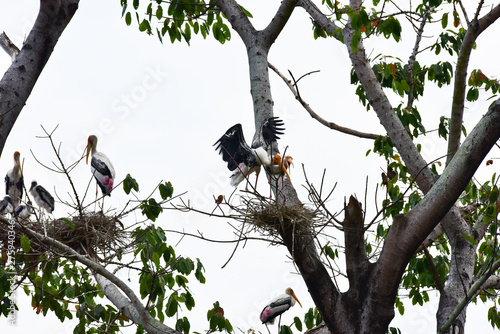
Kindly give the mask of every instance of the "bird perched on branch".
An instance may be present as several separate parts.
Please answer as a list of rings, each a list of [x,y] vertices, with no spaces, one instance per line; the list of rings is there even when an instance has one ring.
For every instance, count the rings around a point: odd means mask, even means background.
[[[23,176],[20,161],[20,154],[17,150],[14,154],[14,164],[13,168],[8,171],[5,177],[6,195],[9,195],[12,200],[14,208],[18,206],[20,202],[22,197],[24,184],[23,183]]]
[[[269,328],[267,327],[267,323],[274,324],[275,317],[279,316],[278,329],[280,326],[281,314],[288,310],[291,307],[295,305],[297,301],[302,308],[301,302],[297,298],[294,292],[291,288],[287,288],[284,294],[278,296],[273,299],[262,311],[260,315],[260,319],[269,331]]]
[[[7,195],[3,198],[5,199],[0,200],[0,215],[3,216],[8,215],[6,214],[12,213],[14,209],[14,205],[12,200],[10,196],[8,195]]]
[[[110,196],[113,186],[115,175],[115,171],[113,166],[111,162],[107,156],[103,153],[96,151],[97,139],[96,135],[90,135],[88,138],[87,152],[86,157],[86,162],[88,165],[88,160],[90,153],[92,157],[91,162],[91,171],[97,182],[97,183],[102,191],[102,194]]]
[[[54,209],[54,199],[52,195],[43,187],[40,185],[38,185],[36,181],[32,181],[31,186],[29,191],[30,193],[33,197],[37,205],[39,206],[40,210],[43,209],[49,213],[52,213]]]
[[[262,165],[269,167],[272,165],[272,161],[270,152],[272,143],[279,139],[278,135],[282,135],[284,130],[283,125],[283,121],[277,117],[270,117],[263,123],[259,132],[260,135],[254,140],[251,147],[245,142],[241,124],[237,124],[228,129],[226,132],[214,145],[219,153],[227,164],[228,169],[234,173],[230,178],[230,182],[232,186],[236,186],[254,172],[256,173],[256,180],[255,187],[257,183],[260,170]]]

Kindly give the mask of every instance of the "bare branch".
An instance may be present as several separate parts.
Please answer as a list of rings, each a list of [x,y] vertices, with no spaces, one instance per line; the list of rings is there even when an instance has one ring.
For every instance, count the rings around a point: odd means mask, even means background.
[[[13,62],[21,50],[14,44],[6,34],[7,33],[3,32],[0,35],[0,45],[4,50],[7,54],[9,54],[12,60]]]
[[[338,125],[335,123],[327,121],[320,116],[303,100],[298,91],[297,84],[298,80],[293,82],[285,77],[277,68],[270,63],[268,63],[269,67],[285,82],[292,92],[294,96],[309,114],[313,118],[325,126],[331,129],[347,134],[362,138],[372,139],[376,139],[382,136],[380,135],[362,132]]]
[[[420,25],[417,31],[416,41],[411,55],[408,62],[408,67],[407,72],[409,89],[408,96],[408,101],[406,109],[409,110],[412,108],[414,99],[414,89],[413,74],[413,70],[420,43],[425,25],[427,21],[427,18],[433,9],[434,8],[429,8],[424,14]]]

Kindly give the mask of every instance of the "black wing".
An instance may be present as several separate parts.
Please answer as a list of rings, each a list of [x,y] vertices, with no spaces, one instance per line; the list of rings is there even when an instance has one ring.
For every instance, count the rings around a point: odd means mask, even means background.
[[[5,176],[6,194],[12,196],[12,194],[9,194],[9,190],[13,187],[15,187],[19,193],[19,198],[22,198],[23,190],[23,178],[22,174],[21,176],[17,181],[12,179],[7,175]]]
[[[232,171],[236,169],[240,163],[244,163],[248,165],[248,161],[253,157],[253,153],[248,145],[245,140],[242,129],[241,124],[236,124],[227,130],[225,134],[213,145],[216,146],[216,150],[221,154],[223,159],[227,164],[228,169]]]
[[[91,160],[91,165],[96,171],[105,176],[107,176],[110,178],[112,178],[113,177],[111,171],[106,163],[95,156],[93,156]]]
[[[42,200],[44,202],[48,204],[51,209],[51,213],[54,209],[54,199],[52,195],[44,188],[42,186],[38,185],[35,189],[38,194]]]
[[[281,137],[277,136],[284,134],[284,122],[280,118],[276,117],[271,117],[264,122],[262,126],[261,137],[262,135],[263,142],[261,142],[261,146],[265,143],[268,147],[272,142],[277,140]]]

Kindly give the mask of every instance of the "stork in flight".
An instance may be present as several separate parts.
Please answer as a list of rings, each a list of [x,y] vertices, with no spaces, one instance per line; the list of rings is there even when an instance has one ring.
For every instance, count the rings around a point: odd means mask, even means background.
[[[91,161],[91,170],[92,174],[96,180],[98,185],[102,192],[103,196],[110,196],[113,186],[115,175],[115,171],[113,166],[111,162],[107,156],[103,153],[96,151],[97,137],[94,135],[89,135],[88,140],[86,158],[86,162],[88,165],[88,159],[90,154],[92,156]]]
[[[277,117],[270,117],[263,123],[259,132],[260,135],[254,140],[251,147],[245,142],[241,124],[237,124],[228,129],[224,135],[214,144],[225,162],[227,162],[227,168],[234,173],[230,178],[230,185],[236,186],[254,172],[256,173],[256,180],[255,187],[256,187],[261,166],[270,167],[273,162],[271,158],[270,151],[272,151],[272,143],[279,139],[278,135],[282,135],[284,130],[283,125],[283,121]]]
[[[278,327],[278,332],[280,327],[281,315],[291,307],[295,305],[295,302],[298,302],[301,307],[302,307],[301,303],[296,296],[292,288],[287,288],[284,294],[278,296],[271,300],[269,304],[263,309],[260,315],[260,319],[266,327],[270,333],[267,323],[274,324],[275,317],[279,316]]]
[[[14,164],[13,168],[8,171],[5,177],[6,195],[9,195],[12,200],[14,208],[18,206],[20,202],[22,197],[24,184],[23,183],[23,176],[20,161],[20,154],[17,150],[14,154]]]

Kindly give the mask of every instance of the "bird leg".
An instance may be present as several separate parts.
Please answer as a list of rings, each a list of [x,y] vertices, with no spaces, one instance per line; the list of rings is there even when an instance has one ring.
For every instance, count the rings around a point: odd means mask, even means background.
[[[269,334],[271,334],[271,333],[268,327],[267,323],[265,323],[265,325],[267,329]]]
[[[46,225],[44,221],[43,209],[41,207],[39,210],[40,213],[39,216],[40,223],[42,224],[44,232],[45,237],[47,237]]]
[[[281,314],[280,314],[278,322],[278,334],[280,334],[280,326],[281,318]]]

